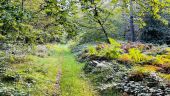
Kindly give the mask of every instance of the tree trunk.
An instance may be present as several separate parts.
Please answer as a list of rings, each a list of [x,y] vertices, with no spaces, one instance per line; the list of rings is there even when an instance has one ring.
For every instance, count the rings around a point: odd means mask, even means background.
[[[134,19],[133,14],[133,4],[132,0],[130,0],[130,29],[131,37],[131,41],[134,41],[132,42],[136,41],[136,38],[134,30],[134,22],[133,17]]]
[[[101,27],[103,32],[105,35],[107,42],[107,43],[111,44],[110,39],[109,41],[109,37],[102,23],[98,18],[98,14],[96,6],[95,5],[94,13],[94,17],[96,17],[97,21]]]
[[[109,39],[108,35],[103,25],[100,20],[97,20],[103,31],[103,32],[105,35],[107,42],[107,43],[111,44],[110,40]]]
[[[22,11],[24,11],[24,0],[22,0],[21,4],[22,3],[22,5],[21,5],[22,7]]]
[[[24,1],[26,0],[22,0],[21,3],[22,12],[24,12]],[[21,18],[21,22],[23,22],[23,18]]]

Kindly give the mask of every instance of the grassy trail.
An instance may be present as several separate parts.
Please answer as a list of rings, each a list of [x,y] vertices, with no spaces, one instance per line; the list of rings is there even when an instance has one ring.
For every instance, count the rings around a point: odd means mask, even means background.
[[[7,82],[5,83],[7,87],[13,87],[25,92],[31,96],[96,96],[91,85],[90,84],[87,79],[83,78],[83,73],[82,68],[85,64],[80,64],[76,61],[74,56],[73,55],[70,51],[67,45],[56,45],[48,44],[50,45],[46,45],[48,49],[48,55],[43,57],[35,55],[30,55],[28,56],[31,60],[32,61],[14,64],[12,64],[12,71],[8,70],[7,73],[10,76],[15,76],[16,74],[20,76],[20,80],[13,84]],[[28,85],[29,82],[29,87]]]
[[[93,91],[91,86],[90,85],[87,81],[88,80],[86,80],[82,78],[83,74],[82,70],[83,64],[79,64],[75,59],[73,55],[70,51],[67,46],[63,45],[59,45],[58,47],[57,45],[57,49],[56,51],[57,55],[56,56],[58,59],[58,63],[62,65],[60,65],[61,67],[62,73],[60,83],[61,92],[62,96],[95,96],[95,92]]]

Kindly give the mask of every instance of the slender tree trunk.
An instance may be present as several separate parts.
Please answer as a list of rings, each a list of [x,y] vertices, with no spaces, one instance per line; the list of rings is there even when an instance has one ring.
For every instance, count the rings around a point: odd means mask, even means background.
[[[107,43],[111,44],[110,40],[109,39],[108,35],[103,25],[100,20],[97,20],[101,27],[103,31],[103,33],[104,33],[107,40]]]
[[[26,0],[22,0],[21,3],[22,12],[24,12],[24,1]],[[23,22],[23,19],[21,17],[21,22]]]
[[[134,30],[134,22],[133,17],[134,19],[133,14],[133,4],[132,0],[130,0],[130,27],[131,37],[131,41],[134,41],[132,42],[136,41],[136,38]]]
[[[111,42],[110,42],[108,34],[104,27],[102,23],[98,18],[98,14],[96,6],[95,5],[94,13],[94,17],[96,17],[97,21],[101,27],[103,32],[105,35],[107,42],[107,43],[111,44]]]
[[[98,13],[94,0],[90,0],[90,2],[93,6],[94,3],[94,10],[93,11],[94,17],[96,20],[96,21],[100,26],[102,30],[102,31],[104,34],[106,38],[106,42],[110,44],[112,43],[110,42],[108,34],[104,26],[98,17],[99,17]],[[83,7],[83,4],[81,4],[81,7]],[[80,3],[82,0],[79,0]]]
[[[24,8],[24,1],[22,0],[22,12]]]

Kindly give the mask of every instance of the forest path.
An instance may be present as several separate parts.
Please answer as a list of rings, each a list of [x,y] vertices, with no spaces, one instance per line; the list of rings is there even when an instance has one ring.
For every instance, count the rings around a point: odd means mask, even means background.
[[[82,69],[84,65],[85,64],[80,64],[80,63],[76,61],[74,56],[71,52],[67,45],[57,45],[56,49],[56,53],[57,63],[60,64],[60,72],[58,72],[57,77],[57,78],[56,83],[60,82],[59,86],[61,94],[60,92],[60,95],[63,96],[96,96],[95,93],[97,92],[94,92],[92,87],[88,81],[84,78],[83,77],[83,73]],[[57,80],[61,80],[59,81],[57,81]]]
[[[22,90],[27,94],[31,95],[32,96],[97,96],[93,90],[93,88],[90,83],[85,77],[82,69],[84,65],[76,61],[74,56],[71,52],[68,46],[69,45],[52,44],[48,44],[42,46],[33,54],[28,55],[26,60],[29,60],[26,62],[16,63],[11,65],[11,69],[7,71],[10,77],[11,76],[15,76],[15,74],[19,75],[20,79],[15,85],[11,84],[12,80],[11,82],[6,82],[5,80],[4,84],[7,86],[5,87],[17,88],[18,90]],[[42,47],[46,45],[46,48]],[[29,86],[25,85],[29,83]],[[45,52],[42,50],[46,50]]]

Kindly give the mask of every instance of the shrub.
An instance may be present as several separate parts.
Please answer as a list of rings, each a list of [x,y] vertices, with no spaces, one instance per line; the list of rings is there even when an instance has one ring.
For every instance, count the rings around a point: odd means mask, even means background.
[[[39,57],[43,57],[42,58],[47,56],[48,54],[48,48],[50,47],[49,44],[47,49],[47,46],[42,45],[38,45],[35,51],[34,55],[35,55]]]
[[[32,61],[34,59],[30,56],[28,55],[10,55],[7,59],[8,63],[12,64],[16,64],[21,63]]]
[[[115,40],[111,38],[109,38],[111,45],[116,46],[114,47],[120,48],[121,46],[122,45]]]
[[[4,76],[4,74],[6,70],[6,66],[8,62],[4,52],[2,51],[0,51],[0,78],[3,74]]]
[[[170,47],[169,47],[165,49],[166,53],[168,59],[170,59]]]
[[[28,94],[22,90],[17,88],[7,87],[2,87],[4,86],[1,87],[0,85],[0,96],[26,96],[30,95]],[[2,84],[1,83],[1,85],[2,85]]]
[[[6,63],[8,62],[2,61],[0,63],[0,76],[3,76],[6,70]]]
[[[8,59],[9,64],[10,63],[14,63],[15,61],[15,59],[14,55],[10,55]]]
[[[108,60],[109,59],[115,59],[119,57],[122,51],[121,47],[120,49],[121,45],[119,43],[112,39],[110,39],[111,43],[112,44],[107,44],[105,43],[99,44],[95,47],[93,46],[89,46],[88,49],[88,55],[91,56],[95,56],[97,58],[101,58],[99,59],[103,58]]]
[[[27,83],[33,84],[37,82],[35,81],[37,81],[35,77],[31,75],[26,76],[24,77],[24,81]]]
[[[15,62],[13,63],[22,63],[32,61],[33,59],[31,56],[27,55],[25,56],[15,56]]]
[[[0,34],[0,40],[2,41],[6,39],[6,37]]]
[[[52,44],[47,44],[46,47],[48,49],[52,49],[53,45],[52,47]]]
[[[104,57],[108,59],[114,59],[119,57],[122,51],[121,50],[118,46],[117,48],[117,45],[111,45],[113,44],[105,46],[105,48],[104,48],[98,52],[98,54],[100,57]]]
[[[96,48],[93,46],[89,46],[88,49],[88,53],[89,55],[93,55],[97,54]]]
[[[18,82],[20,78],[20,73],[19,75],[16,71],[15,73],[15,70],[9,67],[6,69],[6,72],[4,74],[1,78],[2,81],[5,82],[9,83],[10,82],[11,83]]]

